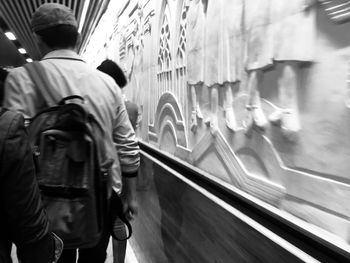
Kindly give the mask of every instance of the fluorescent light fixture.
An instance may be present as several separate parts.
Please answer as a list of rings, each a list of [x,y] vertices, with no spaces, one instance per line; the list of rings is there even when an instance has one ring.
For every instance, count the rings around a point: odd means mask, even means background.
[[[25,60],[29,63],[33,62],[34,61],[30,58],[28,58]]]
[[[6,37],[10,40],[16,40],[16,39],[15,35],[11,32],[5,32]]]
[[[90,0],[85,0],[85,2],[83,8],[81,17],[79,25],[78,32],[81,33],[82,28],[84,24],[86,18],[87,10],[90,4]]]
[[[19,48],[18,51],[22,54],[26,54],[27,53],[25,49],[23,48]]]

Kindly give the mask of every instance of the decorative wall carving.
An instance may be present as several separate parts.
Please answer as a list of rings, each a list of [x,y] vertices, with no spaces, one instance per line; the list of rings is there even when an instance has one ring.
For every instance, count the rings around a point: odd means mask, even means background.
[[[347,64],[347,88],[346,93],[345,104],[347,108],[350,108],[350,60]]]
[[[176,57],[175,60],[175,73],[174,86],[175,94],[178,94],[178,101],[182,102],[183,108],[184,117],[186,118],[187,114],[187,103],[183,103],[188,100],[186,89],[187,85],[187,81],[186,74],[187,76],[186,46],[186,33],[187,25],[186,23],[187,19],[187,15],[189,7],[187,1],[183,1],[183,5],[181,11],[177,35]]]
[[[226,173],[222,179],[227,182],[232,184],[241,189],[269,203],[276,205],[281,201],[285,194],[285,188],[282,186],[274,182],[248,172],[241,161],[230,147],[222,134],[218,129],[213,133],[208,133],[202,137],[192,152],[192,163],[196,166],[206,171],[213,173],[213,171],[219,167],[225,168]],[[207,160],[206,156],[211,156],[211,158]],[[216,155],[216,159],[212,157]]]
[[[153,105],[154,109],[163,93],[170,91],[173,81],[173,73],[172,69],[173,59],[172,48],[171,50],[172,44],[172,38],[170,26],[169,21],[168,7],[165,8],[166,11],[163,16],[162,23],[160,31],[159,46],[158,60],[157,67],[157,71],[158,92],[154,98],[153,96]]]
[[[342,233],[340,228],[332,227],[334,221],[349,229],[350,213],[345,201],[350,198],[350,179],[349,172],[350,144],[347,133],[350,128],[348,63],[350,51],[349,27],[329,23],[329,20],[341,23],[348,21],[349,1],[341,0],[218,0],[162,0],[130,0],[118,13],[118,21],[113,27],[115,32],[119,32],[118,52],[120,62],[127,65],[131,89],[131,98],[144,107],[143,115],[146,125],[141,126],[142,139],[210,174],[216,180],[244,191],[349,240],[350,232]],[[328,16],[320,16],[320,12],[326,12]]]
[[[248,113],[246,125],[248,127],[253,124],[263,130],[267,127],[267,121],[265,115],[262,110],[259,93],[257,86],[262,80],[265,68],[273,66],[274,62],[284,63],[284,68],[278,84],[279,100],[279,108],[268,117],[272,124],[281,126],[283,132],[289,139],[294,140],[301,127],[299,115],[297,96],[297,92],[299,88],[300,62],[311,62],[313,59],[313,54],[315,38],[316,23],[315,8],[307,4],[304,0],[288,1],[266,0],[257,2],[249,0],[245,2],[245,12],[246,16],[245,27],[247,39],[247,67],[249,75],[249,84],[248,88],[249,98],[247,107]]]
[[[205,17],[204,6],[201,0],[193,0],[189,2],[189,9],[186,21],[185,21],[187,30],[186,35],[186,51],[187,63],[188,67],[187,72],[187,81],[190,91],[191,105],[191,131],[196,132],[197,128],[197,118],[201,120],[203,117],[197,97],[196,89],[203,89],[204,71],[204,48],[205,26]]]
[[[157,106],[156,113],[157,118],[155,121],[154,126],[150,126],[149,129],[150,140],[159,145],[161,145],[157,138],[161,138],[164,131],[165,127],[171,128],[174,138],[175,143],[176,141],[176,146],[187,148],[188,144],[185,130],[183,117],[177,101],[175,97],[172,93],[166,92],[161,97]]]

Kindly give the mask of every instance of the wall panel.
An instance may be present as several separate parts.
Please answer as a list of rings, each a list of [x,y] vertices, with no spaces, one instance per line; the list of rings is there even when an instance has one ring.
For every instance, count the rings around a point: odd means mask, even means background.
[[[244,191],[321,229],[325,230],[346,242],[350,240],[350,217],[348,201],[350,197],[350,141],[347,134],[350,128],[350,90],[349,81],[350,37],[348,17],[346,12],[349,2],[344,0],[325,1],[237,0],[204,1],[192,0],[136,1],[130,0],[108,9],[106,15],[113,14],[114,30],[103,30],[111,20],[99,25],[107,40],[94,42],[86,54],[89,61],[96,64],[109,55],[104,50],[114,48],[119,57],[114,59],[122,65],[131,77],[125,92],[128,98],[141,106],[143,120],[137,132],[142,141],[169,153],[210,174],[217,181]],[[118,46],[109,41],[111,35],[119,38]],[[335,9],[344,14],[341,19],[329,10]]]

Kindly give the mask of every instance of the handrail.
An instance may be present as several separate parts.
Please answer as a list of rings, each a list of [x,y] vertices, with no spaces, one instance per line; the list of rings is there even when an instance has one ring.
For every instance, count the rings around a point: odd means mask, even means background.
[[[298,248],[321,262],[350,262],[350,246],[344,241],[325,231],[287,213],[267,204],[260,200],[240,190],[233,187],[228,187],[217,181],[213,180],[214,178],[203,171],[183,161],[178,158],[160,150],[153,146],[141,141],[139,143],[141,150],[163,163],[189,180],[193,182],[232,206],[233,207],[251,218]]]

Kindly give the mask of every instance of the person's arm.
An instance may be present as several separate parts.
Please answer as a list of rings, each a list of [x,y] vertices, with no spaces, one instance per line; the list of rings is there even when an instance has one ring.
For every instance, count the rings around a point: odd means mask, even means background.
[[[43,106],[43,102],[41,98],[38,97],[34,89],[34,85],[27,72],[23,67],[12,70],[7,77],[5,82],[4,91],[4,99],[3,104],[5,108],[19,112],[23,114],[25,118],[29,118],[34,117],[37,112],[37,109]]]
[[[129,219],[132,219],[133,216],[137,214],[138,205],[136,199],[136,178],[139,166],[140,159],[139,154],[139,148],[138,143],[135,136],[135,133],[132,127],[121,95],[120,90],[117,91],[120,93],[117,97],[116,120],[115,118],[113,133],[113,140],[118,153],[118,155],[122,173],[122,179],[123,185],[122,190],[121,197],[123,201],[124,211]]]
[[[18,256],[23,263],[53,262],[55,251],[55,242],[53,237],[48,230],[48,219],[43,207],[38,187],[36,182],[34,166],[30,149],[24,125],[23,115],[17,114],[13,119],[8,129],[3,145],[3,151],[1,155],[1,184],[0,197],[3,205],[2,209],[7,222],[12,240],[16,245]]]
[[[129,220],[133,220],[134,218],[138,213],[138,204],[136,196],[136,177],[130,177],[122,176],[122,182],[123,186],[122,191],[120,196],[123,204],[123,210],[125,214],[125,217]]]

